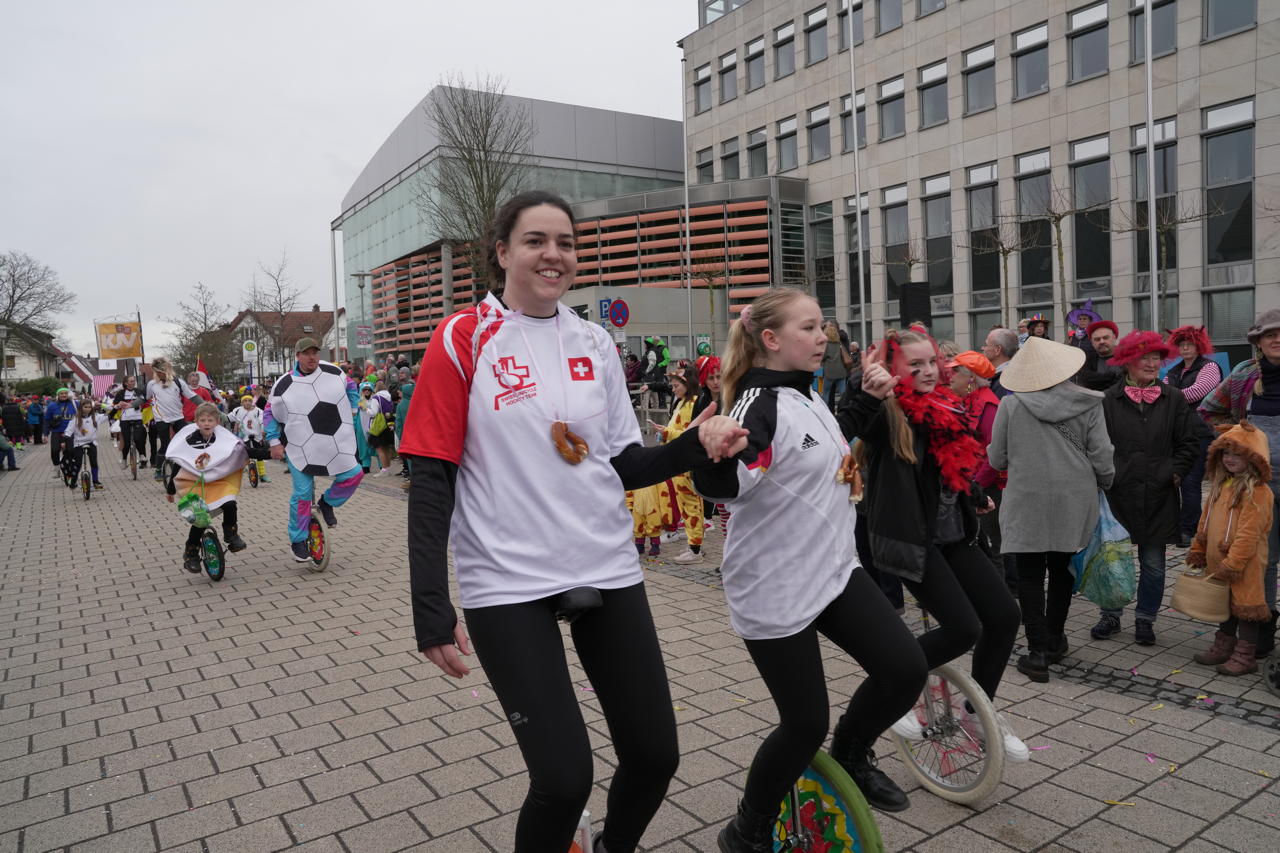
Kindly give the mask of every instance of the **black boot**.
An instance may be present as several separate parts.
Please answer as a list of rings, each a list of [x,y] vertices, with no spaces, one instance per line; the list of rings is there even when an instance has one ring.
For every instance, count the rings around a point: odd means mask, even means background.
[[[869,745],[861,742],[842,731],[844,720],[840,721],[833,734],[830,754],[848,773],[870,805],[887,812],[899,812],[908,808],[910,804],[906,794],[882,771],[877,767],[875,754]]]
[[[1046,653],[1047,660],[1049,664],[1055,664],[1061,662],[1065,657],[1069,651],[1069,643],[1065,634],[1059,634],[1056,640],[1050,642],[1049,648]]]
[[[202,566],[199,557],[197,544],[187,543],[184,549],[183,558],[183,568],[189,572],[199,574],[202,570]]]
[[[1016,664],[1017,670],[1034,682],[1046,684],[1049,680],[1048,666],[1049,662],[1046,652],[1038,650],[1031,650],[1025,655],[1019,657]]]
[[[746,804],[744,800],[740,800],[737,813],[721,831],[718,837],[718,846],[721,853],[770,853],[774,850],[773,841],[773,830],[777,817],[777,812],[768,815],[759,813]]]
[[[1275,637],[1277,626],[1278,616],[1280,616],[1276,610],[1272,610],[1269,622],[1260,626],[1255,657],[1260,658],[1269,656],[1275,648]]]
[[[228,549],[232,552],[238,552],[243,550],[247,547],[247,543],[238,535],[238,527],[235,525],[230,525],[223,528],[225,538]]]

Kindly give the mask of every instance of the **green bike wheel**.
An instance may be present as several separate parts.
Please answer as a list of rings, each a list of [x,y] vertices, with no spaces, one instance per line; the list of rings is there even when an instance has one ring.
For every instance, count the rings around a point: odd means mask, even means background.
[[[223,547],[216,533],[211,529],[206,529],[201,538],[200,545],[200,558],[206,573],[212,581],[219,581],[224,577],[226,567]]]
[[[783,798],[782,807],[775,825],[773,850],[777,853],[883,853],[884,847],[878,828],[870,808],[856,785],[840,765],[825,752],[819,750],[796,784],[799,795],[799,815],[793,815],[790,792]]]

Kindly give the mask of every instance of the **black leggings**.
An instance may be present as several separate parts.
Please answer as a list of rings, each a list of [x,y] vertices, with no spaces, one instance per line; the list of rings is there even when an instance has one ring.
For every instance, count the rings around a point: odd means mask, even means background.
[[[1016,639],[1021,619],[1020,611],[1000,573],[979,547],[963,543],[932,546],[927,553],[925,574],[920,582],[903,581],[938,624],[918,639],[931,669],[957,658],[973,647],[972,676],[990,698],[994,698]]]
[[[121,455],[122,460],[127,459],[129,447],[131,443],[135,446],[139,457],[145,459],[145,429],[141,420],[120,420],[122,436]]]
[[[181,421],[160,422],[158,430],[160,444],[159,449],[159,455],[155,456],[153,451],[153,457],[162,461],[167,457],[167,449],[171,439],[177,432],[187,425],[187,421]]]
[[[748,772],[743,799],[759,813],[775,813],[783,796],[825,741],[829,724],[829,703],[818,637],[819,631],[857,661],[866,672],[838,726],[867,747],[911,707],[925,685],[928,667],[920,646],[866,571],[856,568],[843,591],[822,612],[815,621],[795,635],[777,639],[744,641],[777,707],[780,724],[761,744]]]
[[[238,511],[236,501],[232,500],[220,506],[224,536],[229,536],[231,531],[237,524]],[[205,528],[190,525],[186,546],[193,548],[199,544],[205,530]]]
[[[591,790],[593,765],[592,747],[579,705],[579,693],[571,678],[560,631],[549,599],[465,610],[467,626],[482,665],[510,723],[529,770],[531,784],[517,821],[514,853],[544,853],[567,850]],[[660,805],[679,762],[674,713],[665,669],[643,583],[621,589],[602,590],[603,606],[583,613],[571,626],[571,635],[580,661],[602,709],[619,760],[608,793],[603,842],[610,853],[631,853]]]

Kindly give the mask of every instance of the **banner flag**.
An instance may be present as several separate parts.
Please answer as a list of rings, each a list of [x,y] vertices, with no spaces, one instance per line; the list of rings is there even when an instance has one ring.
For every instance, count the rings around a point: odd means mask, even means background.
[[[201,356],[197,355],[197,365],[196,370],[200,376],[200,386],[212,391],[216,391],[217,389],[205,366]]]
[[[136,321],[110,322],[96,324],[99,359],[142,358],[143,354],[141,322]]]

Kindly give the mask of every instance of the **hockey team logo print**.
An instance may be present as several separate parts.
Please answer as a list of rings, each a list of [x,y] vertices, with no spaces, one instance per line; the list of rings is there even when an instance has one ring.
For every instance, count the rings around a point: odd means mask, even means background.
[[[575,381],[591,381],[595,379],[591,360],[589,357],[567,358],[571,379]]]
[[[510,405],[537,395],[536,382],[529,381],[530,371],[528,366],[519,365],[514,356],[504,356],[499,358],[498,363],[493,366],[494,375],[499,385],[507,390],[495,396],[495,412],[504,405]]]

